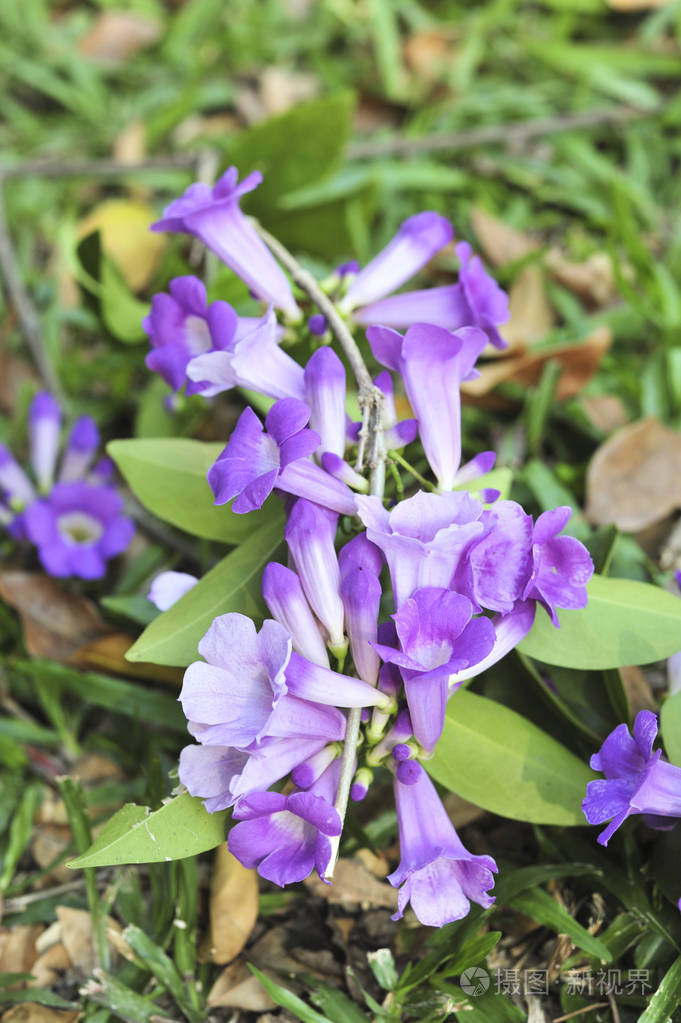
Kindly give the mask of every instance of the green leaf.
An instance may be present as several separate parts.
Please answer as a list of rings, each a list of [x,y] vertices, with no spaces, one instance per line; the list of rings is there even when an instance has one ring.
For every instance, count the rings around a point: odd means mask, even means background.
[[[214,505],[213,496],[207,481],[207,473],[222,450],[223,445],[182,438],[119,439],[111,442],[107,449],[138,499],[150,511],[165,521],[196,536],[231,544],[236,544],[250,535],[261,523],[277,521],[281,533],[283,529],[283,512],[277,503],[269,501],[265,509],[245,515],[236,515],[230,508]]]
[[[322,1015],[314,1010],[295,994],[277,984],[259,970],[253,964],[248,963],[249,968],[259,981],[272,1000],[293,1014],[304,1023],[332,1023],[327,1016]]]
[[[608,947],[579,924],[570,913],[545,891],[536,888],[517,895],[506,904],[542,925],[550,928],[558,934],[567,934],[577,947],[604,962],[611,962],[612,955]]]
[[[673,963],[663,978],[657,990],[651,999],[646,1009],[639,1018],[639,1023],[665,1023],[672,1018],[672,1014],[681,1002],[681,955]]]
[[[149,304],[138,300],[130,291],[119,269],[113,261],[102,253],[100,266],[101,280],[100,298],[102,318],[107,328],[114,337],[127,344],[136,344],[145,340],[147,335],[142,326],[142,322],[149,312]]]
[[[27,1002],[36,1003],[46,1006],[59,1009],[74,1009],[78,1008],[78,1004],[66,1000],[54,992],[41,988],[31,988],[29,989],[4,991],[0,990],[0,1003],[23,1003]]]
[[[166,665],[185,666],[196,660],[198,643],[215,617],[228,612],[239,612],[255,618],[262,615],[263,607],[260,589],[261,573],[266,563],[274,557],[282,542],[283,528],[279,519],[256,529],[248,539],[223,559],[175,604],[151,623],[126,654],[126,659]]]
[[[573,825],[585,824],[581,808],[586,784],[595,777],[586,765],[558,742],[519,714],[490,699],[460,689],[449,701],[444,729],[432,759],[423,764],[434,778],[462,797],[486,809],[506,817],[540,824]]]
[[[520,652],[549,664],[572,668],[603,669],[632,665],[647,664],[667,657],[678,650],[681,631],[681,602],[676,596],[650,584],[621,579],[605,578],[594,574],[588,586],[588,605],[582,610],[559,610],[560,629],[555,629],[542,609],[538,608],[534,625],[529,634],[518,646]]]
[[[660,714],[660,724],[662,736],[666,752],[670,761],[677,766],[681,766],[681,691],[671,696],[663,703]]]
[[[281,115],[273,117],[241,133],[230,142],[228,149],[229,158],[244,175],[256,169],[262,172],[264,181],[248,200],[248,210],[266,218],[277,210],[279,197],[333,171],[339,161],[348,137],[354,105],[354,94],[348,90],[298,105]]]
[[[108,821],[90,848],[84,854],[66,863],[71,868],[81,868],[170,861],[198,854],[216,847],[224,841],[225,821],[228,811],[211,814],[206,811],[201,800],[185,792],[165,803],[153,813],[146,807],[135,804],[126,804]]]

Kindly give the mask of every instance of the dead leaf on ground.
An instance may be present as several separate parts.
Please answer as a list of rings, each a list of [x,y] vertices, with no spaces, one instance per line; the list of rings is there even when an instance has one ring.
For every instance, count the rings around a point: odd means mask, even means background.
[[[25,1002],[14,1006],[3,1013],[0,1018],[3,1023],[76,1023],[81,1014],[80,1010],[70,1010],[56,1009],[31,1002]]]
[[[241,119],[248,125],[256,124],[271,116],[283,113],[299,103],[316,97],[320,90],[320,82],[316,75],[305,72],[298,72],[284,66],[273,65],[265,68],[255,79],[243,82],[237,86],[234,98],[234,106]]]
[[[34,979],[28,982],[27,987],[49,988],[59,983],[65,974],[71,967],[71,962],[65,947],[62,942],[57,942],[45,950],[37,959],[30,969]]]
[[[95,951],[93,930],[91,914],[87,911],[65,906],[56,906],[56,913],[60,926],[60,938],[65,948],[74,971],[83,976],[88,976],[97,965],[97,957]],[[107,940],[111,947],[115,949],[110,936],[112,932],[121,937],[122,930],[119,924],[111,917],[106,917],[106,924]]]
[[[642,710],[657,711],[657,704],[649,683],[643,671],[637,666],[627,666],[619,669],[622,683],[626,693],[631,712],[632,719]]]
[[[260,982],[249,969],[244,959],[238,959],[225,968],[217,977],[207,996],[207,1004],[209,1008],[221,1007],[238,1009],[251,1012],[262,1012],[275,1008],[275,1004],[264,989]],[[265,970],[265,972],[275,983],[279,983],[279,978]]]
[[[580,405],[588,418],[594,426],[605,434],[609,434],[625,425],[631,419],[624,403],[617,395],[584,395],[580,400]]]
[[[205,957],[218,964],[230,962],[240,953],[249,938],[257,919],[258,907],[258,882],[256,870],[246,869],[229,851],[224,842],[216,851],[211,882],[210,905],[210,930],[202,951]]]
[[[508,225],[480,207],[474,207],[471,212],[471,222],[476,236],[485,256],[490,263],[496,267],[521,259],[541,246],[541,241]]]
[[[479,378],[462,384],[462,394],[475,398],[484,395],[503,382],[515,382],[525,386],[537,385],[547,361],[554,360],[561,365],[561,372],[556,391],[556,400],[564,400],[579,393],[596,371],[604,354],[610,347],[612,337],[610,329],[603,326],[596,329],[579,344],[563,345],[533,353],[514,356],[481,366]]]
[[[113,198],[105,200],[94,207],[77,225],[77,236],[81,239],[97,229],[100,233],[102,249],[114,262],[132,291],[138,291],[146,286],[154,272],[167,242],[164,236],[149,230],[149,226],[157,217],[156,209],[143,200],[135,198]]]
[[[16,411],[16,402],[26,387],[30,386],[39,389],[40,383],[35,371],[28,361],[10,353],[0,339],[0,410],[10,416]]]
[[[30,972],[37,955],[36,942],[44,929],[43,925],[18,925],[10,928],[0,928],[0,973],[21,973]]]
[[[63,663],[69,663],[80,648],[111,631],[104,623],[94,605],[83,597],[66,592],[58,581],[42,574],[17,571],[0,572],[0,597],[19,612],[22,622],[26,647],[31,656],[48,658]]]
[[[507,349],[498,351],[498,356],[508,358],[508,354],[516,350],[523,350],[544,339],[555,322],[554,312],[545,294],[542,271],[537,265],[523,267],[511,286],[509,294],[509,320],[498,328],[508,345]]]
[[[331,904],[346,908],[359,905],[363,909],[380,908],[397,909],[397,893],[387,882],[378,880],[370,871],[359,857],[338,859],[332,884],[328,885],[315,875],[311,877],[304,883],[313,894],[324,898]]]
[[[106,66],[116,66],[146,47],[151,45],[161,37],[162,27],[158,20],[131,11],[110,9],[102,12],[77,44],[78,51],[96,63]]]
[[[656,417],[649,417],[624,427],[607,440],[595,453],[588,467],[586,482],[586,518],[595,525],[613,523],[623,531],[636,532],[650,527],[681,507],[681,434],[666,427]]]
[[[431,84],[442,78],[451,67],[456,58],[456,44],[459,34],[454,30],[442,28],[421,30],[411,35],[405,40],[403,49],[406,66],[420,81]]]
[[[182,681],[183,669],[140,662],[131,663],[125,659],[125,655],[136,640],[127,634],[117,632],[105,635],[83,646],[73,655],[71,663],[83,669],[92,669],[136,679],[148,679],[167,683],[179,687]]]

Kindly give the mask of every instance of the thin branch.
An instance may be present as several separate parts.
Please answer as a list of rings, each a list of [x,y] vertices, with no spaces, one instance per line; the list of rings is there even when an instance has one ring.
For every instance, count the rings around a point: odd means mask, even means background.
[[[85,887],[85,883],[84,879],[76,879],[53,887],[36,892],[10,898],[6,900],[3,905],[3,910],[4,914],[18,913],[21,912],[30,905],[57,896],[73,892],[79,891]]]
[[[64,401],[64,395],[58,378],[47,354],[40,318],[31,298],[23,283],[19,269],[16,254],[7,223],[4,199],[4,180],[0,174],[0,272],[10,304],[14,306],[22,332],[44,386],[60,401]]]
[[[31,176],[56,178],[75,177],[119,177],[123,175],[142,173],[158,170],[190,170],[196,167],[200,154],[183,153],[169,156],[153,157],[135,164],[124,164],[110,159],[73,161],[63,161],[52,158],[38,158],[3,167],[0,173],[3,179],[22,178]]]
[[[395,136],[383,139],[351,143],[345,152],[349,159],[367,159],[384,156],[411,155],[426,152],[457,150],[492,144],[516,144],[538,136],[563,133],[577,129],[609,124],[618,125],[634,120],[659,114],[662,108],[647,110],[624,106],[609,108],[599,108],[573,114],[486,126],[457,132],[445,132],[416,137]]]

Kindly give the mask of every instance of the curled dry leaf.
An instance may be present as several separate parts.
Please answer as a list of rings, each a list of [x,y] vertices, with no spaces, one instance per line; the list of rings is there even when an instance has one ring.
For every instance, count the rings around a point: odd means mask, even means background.
[[[456,49],[457,31],[440,26],[419,31],[411,35],[405,40],[403,49],[406,66],[414,75],[418,81],[431,84],[443,78],[456,58]]]
[[[555,322],[555,317],[544,290],[542,270],[537,266],[531,265],[522,269],[511,286],[509,294],[509,320],[498,329],[508,345],[507,349],[499,351],[488,346],[490,354],[494,353],[495,357],[508,357],[511,352],[523,350],[543,340]]]
[[[23,1002],[5,1011],[0,1018],[3,1023],[76,1023],[81,1014],[80,1010],[62,1010],[52,1008],[31,1002]]]
[[[657,704],[650,685],[642,669],[637,666],[628,666],[620,668],[620,676],[628,699],[632,720],[642,710],[657,711]]]
[[[238,1009],[251,1012],[263,1012],[275,1008],[275,1004],[257,979],[251,972],[243,959],[238,959],[221,971],[209,992],[207,998],[207,1007],[212,1008],[222,1007]],[[276,984],[280,979],[264,971]]]
[[[118,10],[106,10],[100,14],[78,44],[78,50],[94,62],[106,66],[117,66],[142,49],[158,41],[162,31],[160,23],[156,20],[132,11]]]
[[[84,669],[92,669],[136,679],[147,679],[180,686],[184,670],[170,667],[139,662],[131,663],[125,659],[125,655],[135,641],[134,637],[117,632],[107,634],[83,646],[73,655],[72,664]]]
[[[525,386],[537,385],[547,361],[553,360],[561,364],[561,374],[557,385],[556,396],[558,400],[564,400],[579,393],[596,371],[603,356],[610,346],[612,337],[610,329],[603,326],[596,329],[579,344],[562,345],[537,352],[515,356],[482,366],[479,378],[462,385],[462,395],[475,398],[484,395],[503,382],[515,382]]]
[[[590,395],[582,397],[580,401],[581,406],[587,417],[596,428],[606,434],[610,434],[626,424],[629,420],[629,414],[622,400],[616,395],[604,394],[600,395]]]
[[[540,240],[511,227],[480,207],[475,207],[471,212],[471,222],[476,236],[486,258],[493,266],[500,266],[522,258],[541,246]]]
[[[649,417],[628,425],[617,432],[598,448],[588,467],[586,483],[586,517],[594,524],[614,523],[623,531],[636,532],[650,527],[681,507],[681,434],[666,427],[656,417]]]
[[[43,951],[30,969],[34,979],[28,982],[27,987],[48,988],[59,983],[63,976],[71,968],[71,961],[65,947],[62,942],[56,942]]]
[[[91,914],[87,911],[65,906],[56,906],[56,913],[60,926],[60,937],[69,958],[72,967],[79,975],[86,976],[92,973],[97,964]],[[111,933],[122,935],[121,927],[112,917],[106,917],[106,924],[107,939],[112,947]]]
[[[256,871],[244,868],[230,852],[224,842],[216,851],[211,882],[210,905],[210,932],[202,952],[215,963],[223,964],[231,961],[239,954],[245,945],[257,920],[258,904],[258,883]]]
[[[10,928],[0,928],[0,973],[21,973],[30,972],[31,968],[37,957],[36,943],[41,933],[44,929],[42,925],[18,925]]]
[[[397,903],[397,893],[387,882],[378,880],[358,855],[352,858],[342,858],[337,861],[332,885],[327,885],[315,875],[310,877],[304,884],[316,895],[325,898],[329,903],[347,908],[359,906],[363,909],[386,908],[396,911]]]

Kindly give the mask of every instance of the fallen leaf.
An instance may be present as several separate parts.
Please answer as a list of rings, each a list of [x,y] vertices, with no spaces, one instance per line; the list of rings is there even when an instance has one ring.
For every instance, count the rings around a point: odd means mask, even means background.
[[[608,254],[603,252],[594,252],[581,262],[569,260],[559,248],[552,248],[544,256],[544,262],[554,278],[575,294],[586,300],[592,305],[599,308],[608,305],[616,297],[616,286],[612,262]]]
[[[523,268],[514,281],[509,291],[509,320],[498,328],[502,336],[507,342],[508,348],[498,353],[503,357],[516,350],[523,350],[544,339],[555,322],[555,317],[545,293],[542,272],[538,266],[532,265]]]
[[[580,405],[593,425],[604,433],[609,434],[623,426],[629,421],[629,414],[621,398],[615,395],[604,395],[584,395],[580,400]]]
[[[62,1010],[52,1008],[31,1002],[25,1002],[14,1006],[3,1013],[1,1019],[2,1023],[76,1023],[81,1014],[80,1010]]]
[[[275,1004],[271,999],[258,980],[251,972],[243,959],[238,959],[225,968],[217,977],[207,996],[207,1004],[208,1008],[227,1007],[252,1012],[262,1012],[275,1008]],[[264,971],[276,983],[280,982],[276,976]]]
[[[35,824],[31,838],[31,854],[42,871],[50,868],[47,878],[51,884],[59,884],[73,879],[73,872],[62,862],[55,866],[51,866],[54,862],[67,848],[71,842],[72,838],[70,827],[50,824],[46,825]]]
[[[96,230],[99,231],[103,250],[114,262],[132,291],[137,291],[145,287],[153,274],[166,244],[165,236],[150,231],[149,226],[157,217],[157,211],[143,200],[132,198],[114,198],[105,200],[93,208],[77,225],[77,237],[82,238]]]
[[[162,28],[158,20],[130,11],[110,9],[102,12],[76,45],[79,52],[99,64],[106,66],[117,66],[142,49],[153,44],[160,38]]]
[[[260,101],[267,117],[282,113],[299,103],[316,97],[320,91],[320,82],[316,75],[306,72],[294,71],[286,67],[270,65],[263,70],[259,77],[259,89]]]
[[[622,683],[626,693],[631,712],[632,720],[642,710],[657,711],[657,704],[651,688],[643,671],[637,666],[627,666],[619,669]]]
[[[34,389],[39,389],[39,380],[35,371],[29,362],[10,353],[4,343],[0,340],[0,410],[10,416],[16,411],[18,398],[30,387]]]
[[[258,882],[256,870],[246,869],[229,851],[224,842],[216,851],[211,880],[210,905],[210,928],[203,952],[212,962],[223,964],[231,961],[240,953],[249,938],[257,919],[258,907]]]
[[[495,266],[502,266],[508,263],[521,259],[541,246],[541,242],[537,239],[508,225],[480,207],[474,207],[471,212],[471,222],[478,241],[488,261]]]
[[[139,662],[131,663],[125,659],[125,654],[135,642],[135,638],[123,633],[116,632],[105,635],[79,648],[73,656],[71,661],[75,666],[85,669],[92,669],[136,679],[147,679],[163,682],[180,687],[184,670],[161,665]]]
[[[332,885],[325,884],[317,875],[311,876],[305,883],[312,893],[326,899],[330,904],[339,905],[345,908],[359,906],[363,909],[384,908],[395,910],[397,905],[397,893],[388,883],[379,881],[358,857],[339,859],[336,865]]]
[[[56,942],[44,951],[33,964],[30,971],[34,979],[27,983],[27,987],[49,988],[59,983],[64,975],[71,967],[71,961],[65,947],[62,942]]]
[[[44,929],[43,925],[18,925],[10,928],[0,928],[0,973],[20,973],[29,972],[37,956],[36,941]]]
[[[681,506],[681,434],[666,427],[656,417],[649,417],[624,426],[597,449],[588,467],[586,482],[586,518],[594,524],[614,523],[621,530],[631,532],[643,530],[665,518]]]
[[[534,386],[539,380],[545,365],[550,359],[560,363],[562,370],[557,387],[556,400],[563,400],[580,392],[583,387],[596,371],[603,356],[610,346],[612,337],[608,327],[598,327],[579,344],[557,346],[540,352],[523,354],[483,365],[480,369],[480,375],[477,379],[462,384],[462,394],[475,398],[486,394],[501,383],[514,381],[524,386]]]
[[[94,605],[84,597],[67,592],[58,581],[42,574],[17,571],[0,572],[0,597],[19,612],[22,622],[26,649],[31,656],[49,658],[60,663],[69,663],[80,648],[111,631],[104,623]]]
[[[140,118],[133,118],[119,133],[114,140],[112,150],[112,155],[115,162],[125,166],[140,164],[146,156],[146,126]]]
[[[441,79],[451,67],[456,58],[456,43],[458,34],[455,30],[439,27],[435,29],[425,29],[412,34],[405,40],[403,48],[405,62],[408,69],[416,76],[419,81],[431,84]]]
[[[91,974],[97,963],[91,914],[87,911],[65,906],[56,906],[56,913],[60,926],[60,936],[72,966],[77,973],[84,976]],[[107,940],[110,946],[114,947],[110,936],[112,932],[121,935],[122,930],[119,924],[111,917],[107,915],[106,922]]]

